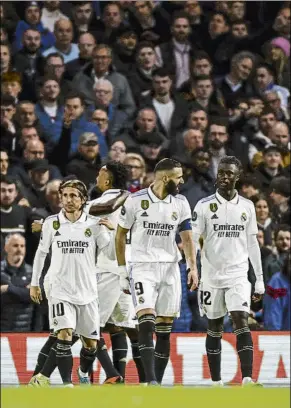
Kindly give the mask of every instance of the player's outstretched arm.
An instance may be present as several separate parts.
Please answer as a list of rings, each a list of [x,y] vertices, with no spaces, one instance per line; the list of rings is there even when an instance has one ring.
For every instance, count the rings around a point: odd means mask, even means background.
[[[188,230],[180,231],[180,232],[183,248],[185,255],[187,266],[188,271],[189,269],[188,276],[188,285],[191,285],[190,290],[192,291],[198,288],[198,274],[196,262],[196,250],[194,244],[193,238],[192,229],[186,229]]]
[[[123,205],[130,194],[128,191],[122,191],[119,195],[105,203],[97,203],[91,206],[89,210],[89,214],[93,216],[99,216],[112,213],[113,212]]]

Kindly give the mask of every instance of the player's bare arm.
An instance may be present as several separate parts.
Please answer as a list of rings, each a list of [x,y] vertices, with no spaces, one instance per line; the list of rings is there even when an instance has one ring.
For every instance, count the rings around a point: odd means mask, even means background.
[[[91,206],[89,212],[90,215],[95,216],[99,216],[107,214],[110,214],[115,211],[124,204],[130,193],[127,191],[121,191],[121,193],[116,197],[112,199],[105,203],[97,203]]]
[[[196,252],[193,240],[193,237],[192,230],[184,230],[186,231],[181,231],[180,234],[187,264],[188,269],[189,267],[188,278],[188,285],[191,285],[190,290],[193,291],[198,288],[198,275],[196,261]]]
[[[129,294],[130,294],[128,276],[126,266],[125,252],[126,246],[126,235],[129,230],[121,227],[122,226],[118,225],[115,240],[116,256],[118,264],[120,271],[120,286],[124,293]]]

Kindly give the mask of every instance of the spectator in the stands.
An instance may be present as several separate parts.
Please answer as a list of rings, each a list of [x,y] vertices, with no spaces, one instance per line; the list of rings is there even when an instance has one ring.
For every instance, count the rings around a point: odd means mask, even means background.
[[[91,1],[75,1],[72,3],[72,19],[74,35],[74,41],[77,42],[79,36],[85,33],[91,33],[94,37],[96,34],[97,26],[97,22],[94,14],[93,5]]]
[[[107,137],[108,135],[110,139],[107,139],[108,146],[112,140],[114,140],[129,118],[127,114],[117,106],[113,104],[113,95],[114,91],[112,83],[106,79],[100,79],[94,86],[95,95],[94,108],[96,109],[100,108],[105,110],[107,113],[109,124]]]
[[[63,56],[59,53],[55,52],[57,53],[52,53],[46,57],[45,61],[44,70],[45,76],[51,76],[56,78],[59,84],[60,88],[59,102],[63,104],[66,97],[68,93],[72,91],[71,81],[65,78],[65,65]],[[43,82],[39,80],[40,84]]]
[[[286,224],[290,223],[290,179],[284,176],[279,177],[275,177],[272,181],[270,185],[270,197],[274,206],[273,211],[273,219],[276,224],[282,224],[280,223]]]
[[[279,176],[283,173],[281,164],[282,160],[281,150],[277,146],[272,144],[273,145],[268,145],[264,148],[263,153],[262,161],[257,167],[254,173],[256,177],[259,181],[261,185],[262,192],[269,193],[270,186],[271,182],[274,178]]]
[[[240,182],[240,194],[244,197],[248,199],[252,199],[255,196],[259,195],[260,191],[260,183],[253,174],[242,174]]]
[[[1,100],[1,104],[0,108],[1,110],[0,114],[1,136],[0,142],[2,147],[3,147],[7,150],[10,155],[15,151],[16,147],[16,125],[14,121],[14,116],[16,112],[15,103],[15,97],[8,95],[2,95]]]
[[[130,85],[136,102],[138,102],[141,95],[145,95],[149,91],[152,89],[152,74],[156,67],[156,56],[154,46],[151,42],[142,42],[137,45],[136,51],[136,64],[134,68],[129,72],[128,79]]]
[[[54,45],[55,41],[55,37],[49,30],[45,29],[41,21],[41,11],[40,7],[37,2],[27,2],[23,4],[25,8],[24,15],[24,20],[19,21],[16,28],[15,34],[15,38],[14,47],[15,51],[19,51],[22,47],[22,42],[23,34],[27,29],[32,28],[37,30],[41,35],[41,51],[45,50]]]
[[[247,51],[241,51],[233,56],[231,59],[231,66],[230,71],[227,75],[217,82],[222,93],[225,103],[227,107],[231,107],[233,100],[240,99],[251,96],[254,92],[252,85],[248,82],[250,78],[254,66],[255,60],[255,55]]]
[[[48,182],[46,186],[45,194],[46,202],[46,206],[41,208],[34,209],[33,212],[34,219],[39,218],[43,218],[44,219],[48,216],[59,213],[62,207],[62,204],[60,199],[59,188],[62,181],[63,180],[55,179],[53,180]]]
[[[160,66],[166,66],[169,71],[175,78],[175,82],[174,86],[178,88],[186,81],[190,78],[190,53],[193,52],[193,46],[189,40],[191,32],[190,21],[187,13],[179,12],[173,16],[171,27],[172,39],[168,42],[156,47],[157,63]]]
[[[1,75],[1,91],[2,95],[9,95],[14,97],[15,99],[15,103],[19,103],[19,99],[22,89],[22,83],[21,76],[19,73],[15,72],[7,72]]]
[[[209,115],[217,115],[220,113],[226,116],[227,114],[224,108],[224,102],[222,96],[219,91],[216,90],[213,81],[211,77],[206,75],[203,75],[195,77],[191,77],[191,88],[190,93],[192,94],[193,98],[187,100],[190,101],[192,106],[197,108],[203,109],[208,112]]]
[[[232,2],[227,2],[228,7],[227,8],[227,13],[229,17],[230,21],[240,20],[244,20],[246,12],[246,2],[244,1],[230,1]]]
[[[94,132],[98,137],[100,157],[105,158],[108,150],[104,136],[100,131],[97,125],[88,121],[84,112],[85,110],[85,102],[82,94],[75,92],[71,92],[66,98],[62,127],[59,133],[54,134],[50,141],[54,147],[53,148],[49,157],[52,163],[53,163],[59,167],[63,174],[68,161],[72,156],[78,152],[78,143],[80,135],[85,132]]]
[[[276,114],[276,118],[278,121],[282,121],[287,122],[290,118],[290,116],[288,108],[282,106],[282,102],[279,94],[278,91],[266,91],[264,94],[264,101],[267,107],[269,107],[274,110],[275,114]]]
[[[65,71],[65,78],[72,80],[77,73],[84,67],[84,65],[91,61],[92,57],[93,50],[96,45],[96,41],[91,33],[87,32],[79,35],[78,42],[79,54],[78,58],[74,59],[66,64]]]
[[[155,110],[158,118],[158,126],[161,132],[169,139],[175,136],[177,132],[186,127],[186,122],[188,114],[187,104],[181,97],[173,93],[172,92],[172,84],[173,86],[171,75],[167,68],[157,68],[153,74],[153,90],[150,94],[140,98],[140,107],[150,107]]]
[[[272,253],[265,260],[263,265],[265,282],[267,283],[273,275],[277,272],[281,270],[288,255],[291,247],[290,242],[290,226],[287,224],[282,224],[277,226],[274,233],[274,237],[275,247]]]
[[[0,185],[1,199],[0,203],[1,219],[1,224],[0,228],[1,234],[4,238],[8,235],[14,232],[20,233],[24,235],[29,231],[30,227],[30,210],[28,207],[19,205],[19,192],[17,182],[15,178],[8,176],[1,176]]]
[[[128,167],[129,171],[129,180],[127,184],[128,191],[132,193],[136,192],[142,189],[143,187],[143,183],[146,173],[145,161],[144,160],[141,155],[133,153],[127,153],[124,162],[124,164]]]
[[[113,1],[107,3],[104,8],[102,18],[98,20],[97,29],[95,36],[97,43],[99,44],[103,43],[113,45],[115,41],[116,37],[116,33],[118,29],[123,23],[123,12],[120,3],[117,1]]]
[[[202,51],[197,51],[191,58],[190,65],[191,63],[191,68],[190,66],[192,76],[209,75],[209,77],[212,73],[213,66],[210,58],[206,52]]]
[[[272,246],[272,241],[273,237],[272,235],[274,226],[273,225],[271,216],[270,211],[270,209],[267,197],[263,194],[259,194],[251,198],[255,206],[256,216],[258,228],[262,229],[263,230],[264,236],[264,245],[268,246]]]
[[[104,44],[99,44],[94,48],[92,56],[93,63],[88,63],[75,77],[72,83],[73,88],[84,94],[87,104],[93,104],[95,100],[95,94],[93,88],[95,83],[102,79],[107,79],[113,84],[113,98],[112,103],[127,114],[130,118],[132,116],[135,110],[135,105],[130,87],[125,76],[116,72],[112,66],[112,48]]]
[[[123,141],[119,140],[115,140],[110,147],[108,154],[108,156],[109,160],[113,160],[115,161],[122,162],[123,163],[126,157],[126,147]]]
[[[60,87],[59,83],[56,77],[52,76],[48,76],[43,79],[40,85],[39,94],[39,101],[35,107],[35,111],[41,126],[48,139],[48,144],[47,148],[49,153],[52,147],[50,141],[53,140],[56,134],[60,134],[62,126],[64,111],[64,107],[59,103]]]
[[[192,108],[189,113],[187,124],[188,129],[196,128],[200,129],[204,134],[208,126],[208,116],[206,111],[198,107],[196,108]]]
[[[18,23],[19,19],[19,17],[16,11],[15,12],[14,4],[11,2],[6,1],[1,3],[0,7],[0,11],[1,29],[5,30],[6,36],[6,41],[12,42],[14,38],[15,34],[16,27]]]
[[[118,139],[123,141],[126,145],[127,151],[134,152],[138,152],[140,147],[140,140],[147,138],[148,135],[153,134],[159,133],[157,125],[157,116],[155,110],[150,107],[148,108],[144,108],[139,110],[134,124],[132,128],[126,129],[123,133],[118,136]],[[165,143],[164,147],[167,148],[167,139],[163,136],[164,143]]]
[[[264,298],[264,329],[272,331],[280,331],[278,330],[290,331],[291,325],[291,298],[290,287],[291,265],[291,257],[289,252],[282,267],[275,272],[267,284],[266,291]]]
[[[245,20],[238,19],[231,22],[231,33],[233,37],[239,39],[246,38],[249,34],[249,30],[250,30],[248,22]]]
[[[28,139],[23,145],[24,149],[23,150],[23,155],[16,165],[11,168],[11,174],[17,177],[21,182],[23,186],[29,186],[31,182],[28,172],[29,164],[30,162],[35,160],[44,159],[46,155],[45,147],[43,142],[37,138]],[[55,166],[49,163],[49,180],[57,179],[58,178],[62,178],[59,169]]]
[[[278,13],[274,22],[273,28],[278,34],[278,36],[286,38],[290,40],[290,15],[291,11],[290,10],[290,5],[286,2],[285,1],[282,7],[278,12]]]
[[[222,157],[226,155],[231,155],[233,154],[227,145],[229,136],[228,132],[227,125],[223,119],[217,118],[213,118],[209,127],[208,139],[209,145],[209,150],[211,154],[211,175],[216,176],[218,168],[218,165]]]
[[[7,175],[9,166],[9,156],[7,151],[1,148],[0,153],[0,172],[1,176],[4,175],[4,176]]]
[[[65,64],[79,57],[79,50],[78,45],[72,42],[73,38],[73,26],[71,21],[67,19],[59,19],[55,24],[54,28],[54,32],[56,39],[55,45],[49,48],[43,52],[43,55],[46,56],[50,55],[52,53],[58,53],[62,55],[64,59]]]
[[[164,138],[162,134],[156,131],[148,134],[143,137],[140,142],[140,147],[138,150],[141,154],[145,161],[147,172],[153,172],[156,165],[164,156],[165,152],[163,148]]]
[[[275,77],[276,75],[273,68],[269,65],[263,62],[257,65],[255,72],[255,79],[254,79],[257,92],[259,92],[262,96],[267,91],[275,91],[279,94],[283,108],[287,107],[288,97],[291,95],[288,89],[278,85],[275,82]]]
[[[92,112],[91,120],[90,121],[98,126],[100,131],[105,138],[108,145],[108,141],[110,141],[111,137],[108,130],[109,130],[109,121],[108,114],[106,110],[102,108],[99,108]]]
[[[49,31],[53,33],[54,31],[54,27],[56,22],[61,19],[69,19],[66,15],[61,12],[60,8],[61,2],[59,1],[54,1],[46,0],[48,1],[43,1],[43,4],[41,16],[41,22],[44,28],[49,30]]]
[[[199,147],[191,153],[191,166],[192,168],[191,175],[185,184],[183,184],[179,192],[186,197],[189,202],[192,211],[199,200],[210,195],[214,192],[214,179],[210,171],[211,156],[207,148],[203,147]]]
[[[13,233],[6,238],[5,247],[6,257],[1,263],[1,332],[28,332],[39,329],[35,324],[34,320],[36,307],[31,300],[29,291],[32,274],[32,267],[25,262],[26,246],[25,238],[17,233]]]
[[[265,57],[266,62],[272,66],[275,74],[275,83],[289,89],[290,87],[290,59],[289,61],[290,55],[290,41],[286,38],[282,37],[278,37],[273,39],[270,43],[266,53],[266,59]]]
[[[35,112],[35,104],[28,101],[23,101],[17,105],[15,118],[20,128],[33,126],[36,124],[37,118]]]
[[[181,163],[186,163],[190,164],[192,160],[191,158],[192,152],[199,148],[202,148],[204,143],[204,133],[200,129],[196,128],[192,128],[186,130],[181,133],[183,134],[178,134],[175,139],[173,139],[169,147],[171,155],[174,156],[178,160],[183,162]]]
[[[12,63],[11,52],[10,48],[8,44],[2,44],[4,43],[0,44],[0,65],[1,75],[12,70],[11,63]]]
[[[101,167],[101,159],[99,154],[99,150],[98,139],[95,133],[86,132],[80,135],[78,147],[78,152],[67,165],[66,170],[66,175],[74,174],[79,179],[85,183],[88,189],[92,188],[96,183],[96,175]]]
[[[137,35],[134,30],[130,27],[126,26],[121,26],[116,32],[116,39],[115,44],[113,47],[113,64],[117,71],[123,75],[128,76],[129,72],[134,68],[135,62],[135,52],[137,45],[138,40]]]

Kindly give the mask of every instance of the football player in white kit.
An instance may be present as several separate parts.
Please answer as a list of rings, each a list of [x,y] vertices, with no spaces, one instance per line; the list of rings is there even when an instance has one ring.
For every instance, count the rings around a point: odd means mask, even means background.
[[[208,321],[206,344],[207,357],[212,379],[214,385],[219,386],[223,385],[221,378],[221,339],[223,331],[223,322],[226,312],[230,313],[237,341],[236,346],[240,360],[243,384],[260,385],[252,380],[253,352],[253,342],[248,324],[251,296],[251,285],[248,280],[248,258],[252,264],[256,276],[256,280],[253,301],[259,301],[264,293],[264,285],[260,251],[257,236],[258,232],[254,204],[250,201],[240,196],[235,188],[240,176],[242,167],[240,162],[235,156],[225,156],[219,163],[216,183],[217,187],[216,193],[199,201],[194,209],[192,221],[194,241],[198,246],[199,237],[203,237],[203,245],[201,255],[202,272],[199,287],[199,295],[201,315],[206,314]]]
[[[126,359],[128,350],[126,334],[127,333],[131,342],[133,359],[136,365],[140,382],[144,382],[144,372],[138,345],[138,332],[134,319],[135,313],[131,297],[121,291],[120,286],[120,279],[118,266],[116,261],[110,260],[106,255],[101,253],[97,260],[98,292],[100,316],[100,326],[102,331],[110,334],[112,346],[113,362],[114,366],[120,375],[125,378]],[[116,197],[120,195],[121,190],[125,190],[128,177],[128,171],[126,166],[118,162],[110,161],[100,169],[96,182],[96,186],[99,191],[103,193],[101,197],[88,202],[84,210],[85,212],[89,212],[91,207],[100,204],[108,202],[109,198]],[[111,224],[117,229],[117,226],[120,213],[120,208],[107,216]],[[78,372],[81,383],[89,382],[88,373],[83,373],[79,368]]]
[[[87,188],[80,180],[70,180],[61,184],[60,189],[61,199],[63,208],[60,213],[47,218],[43,225],[40,242],[35,256],[30,291],[31,299],[38,304],[42,299],[39,282],[45,259],[51,247],[52,252],[51,263],[46,276],[49,287],[47,291],[49,302],[49,309],[50,319],[53,319],[54,329],[57,334],[57,339],[55,347],[56,361],[64,385],[72,386],[71,378],[73,363],[71,348],[73,331],[82,337],[83,344],[88,353],[95,356],[100,325],[99,318],[98,297],[96,281],[96,251],[103,252],[111,259],[115,259],[115,252],[114,241],[104,225],[111,225],[105,219],[96,223],[96,218],[84,213],[83,208],[87,200]],[[83,357],[83,365],[88,365],[87,361]]]
[[[170,335],[174,318],[179,316],[181,296],[181,285],[179,267],[178,263],[181,258],[176,242],[176,233],[180,233],[189,271],[188,280],[192,290],[196,289],[198,282],[198,276],[196,266],[196,255],[193,240],[191,222],[191,212],[189,204],[184,196],[178,195],[179,187],[183,182],[183,172],[180,162],[167,158],[160,161],[155,168],[155,180],[150,187],[130,195],[122,208],[116,235],[116,253],[121,277],[120,281],[122,289],[127,293],[131,292],[139,324],[139,346],[145,372],[146,380],[149,385],[156,385],[162,382],[163,375],[168,362],[170,351]],[[131,240],[131,262],[127,271],[126,264],[126,235],[130,230]],[[156,345],[154,349],[153,336],[156,331]]]

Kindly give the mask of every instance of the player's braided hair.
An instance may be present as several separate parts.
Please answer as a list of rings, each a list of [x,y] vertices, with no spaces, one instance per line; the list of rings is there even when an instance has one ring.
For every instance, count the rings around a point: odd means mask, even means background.
[[[119,162],[115,161],[110,161],[106,163],[106,168],[110,173],[112,177],[112,187],[117,189],[126,190],[126,184],[128,179],[128,175],[129,175],[127,166]]]
[[[238,159],[234,156],[225,156],[220,160],[219,164],[231,164],[235,165],[238,169],[241,174],[242,171],[242,165],[239,159]]]
[[[77,189],[79,192],[82,198],[86,201],[88,200],[88,193],[86,185],[81,181],[75,178],[69,178],[65,179],[64,179],[60,185],[59,189],[59,193],[62,194],[63,189],[67,187],[71,187]]]

